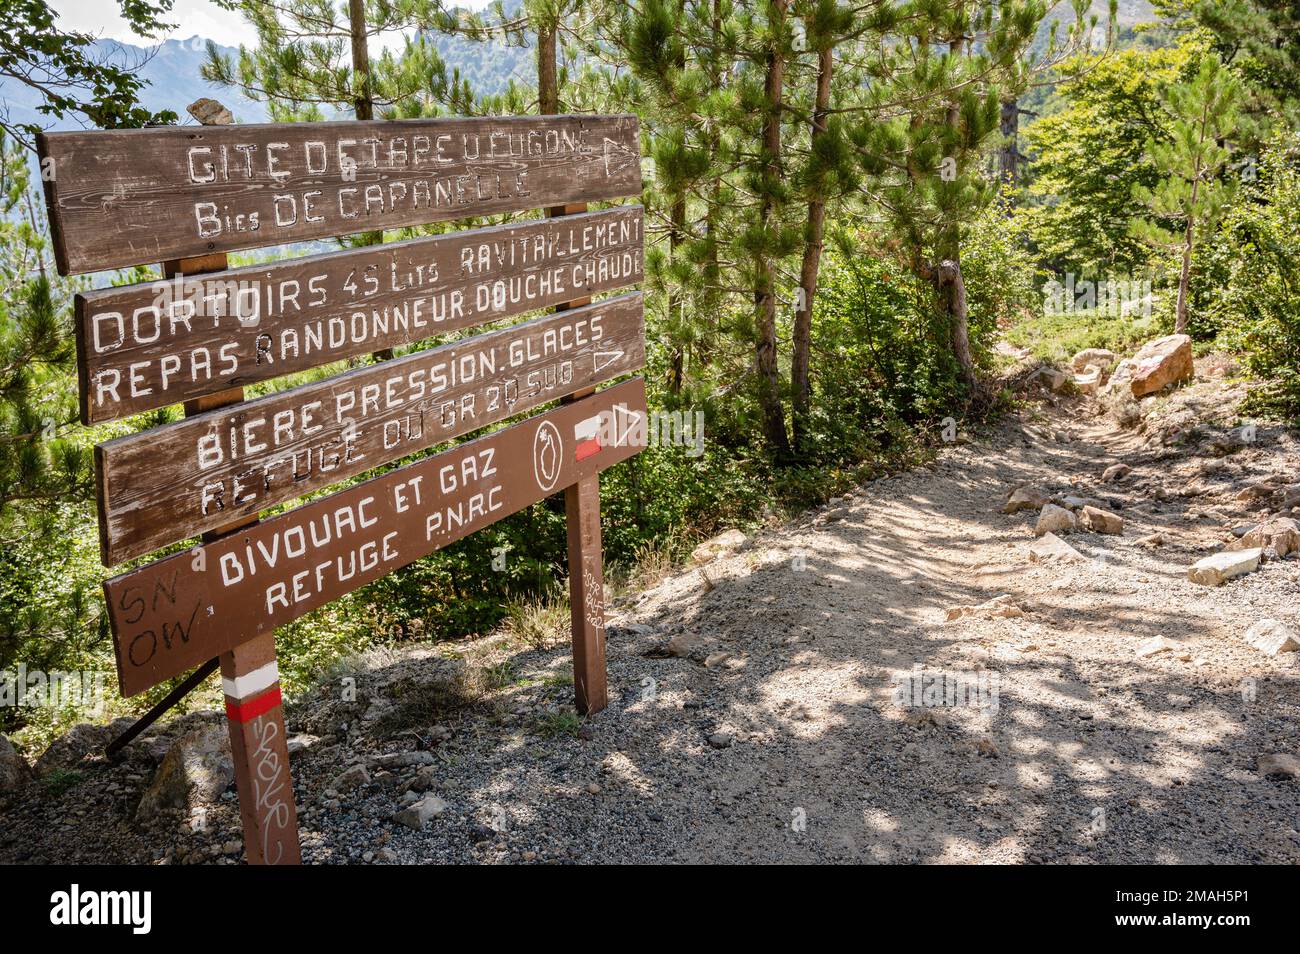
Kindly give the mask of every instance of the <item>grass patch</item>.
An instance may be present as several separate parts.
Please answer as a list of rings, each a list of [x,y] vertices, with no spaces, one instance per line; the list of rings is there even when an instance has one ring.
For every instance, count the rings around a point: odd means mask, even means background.
[[[1157,315],[1144,316],[1138,315],[1115,316],[1103,314],[1092,309],[1041,314],[1021,321],[1006,332],[1006,340],[1015,347],[1029,348],[1034,356],[1046,361],[1062,363],[1086,348],[1103,348],[1123,354],[1132,350],[1139,344],[1159,335],[1162,331]]]
[[[549,714],[537,720],[534,724],[534,731],[539,735],[545,738],[551,738],[566,736],[576,738],[581,726],[581,718],[575,713],[568,710]]]
[[[570,613],[567,599],[544,596],[513,602],[507,609],[507,615],[501,627],[509,637],[521,641],[534,649],[545,648],[569,636],[571,623]]]
[[[84,779],[84,774],[76,770],[60,768],[52,771],[41,780],[43,785],[50,797],[58,797],[81,783]]]

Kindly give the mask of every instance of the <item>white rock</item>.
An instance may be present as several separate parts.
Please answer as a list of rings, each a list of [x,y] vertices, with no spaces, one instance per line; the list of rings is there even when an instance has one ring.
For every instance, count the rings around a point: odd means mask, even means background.
[[[396,822],[418,831],[423,829],[428,821],[446,811],[448,804],[439,796],[426,796],[425,798],[396,813],[393,817]]]
[[[1048,533],[1058,533],[1076,529],[1076,519],[1073,513],[1066,509],[1050,503],[1044,506],[1040,512],[1034,531],[1036,536],[1042,536]]]
[[[1244,635],[1244,640],[1253,647],[1270,656],[1275,656],[1282,652],[1291,652],[1300,651],[1300,639],[1282,622],[1272,619],[1263,619],[1252,625]]]
[[[1096,348],[1089,348],[1076,353],[1071,360],[1071,367],[1076,373],[1081,372],[1090,366],[1094,367],[1104,372],[1113,367],[1118,360],[1118,355],[1106,349]]]
[[[1095,394],[1101,385],[1102,373],[1100,369],[1094,366],[1089,366],[1084,371],[1076,373],[1073,378],[1074,384],[1080,393],[1087,395]]]
[[[1091,506],[1085,506],[1080,516],[1080,522],[1083,527],[1094,532],[1104,534],[1123,534],[1124,519],[1117,514]]]
[[[1140,657],[1147,657],[1173,650],[1178,648],[1176,643],[1163,636],[1156,636],[1142,642],[1137,649],[1137,655]]]
[[[698,564],[706,564],[743,546],[747,539],[744,533],[736,529],[730,529],[707,540],[696,547],[692,553],[692,559]]]
[[[1003,594],[977,606],[958,606],[950,608],[946,611],[945,621],[951,621],[970,616],[978,616],[988,618],[1013,618],[1023,616],[1024,612],[1014,601],[1010,595]]]
[[[1258,569],[1262,552],[1258,547],[1249,550],[1233,551],[1224,551],[1202,559],[1188,569],[1187,577],[1191,582],[1212,586],[1220,585],[1232,578],[1251,573]]]
[[[1029,549],[1029,560],[1033,563],[1062,562],[1083,562],[1087,559],[1084,555],[1053,533],[1046,533],[1043,537],[1032,544]]]
[[[1276,558],[1281,559],[1292,553],[1300,552],[1300,524],[1295,519],[1287,517],[1275,517],[1251,528],[1238,540],[1230,544],[1228,549],[1241,549],[1260,548],[1264,559]]]

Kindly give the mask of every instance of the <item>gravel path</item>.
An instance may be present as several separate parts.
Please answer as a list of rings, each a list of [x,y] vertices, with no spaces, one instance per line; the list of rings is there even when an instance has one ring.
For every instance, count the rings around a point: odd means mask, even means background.
[[[1300,863],[1300,781],[1258,773],[1260,755],[1300,752],[1300,652],[1267,657],[1240,638],[1257,619],[1273,616],[1300,630],[1300,559],[1267,562],[1260,571],[1213,589],[1186,581],[1186,567],[1234,538],[1230,529],[1270,513],[1266,505],[1236,500],[1243,486],[1274,473],[1295,484],[1300,456],[1294,436],[1260,427],[1255,443],[1219,459],[1204,439],[1187,450],[1164,446],[1154,425],[1145,436],[1091,416],[1091,405],[1068,401],[1007,421],[985,438],[951,447],[930,467],[875,482],[700,569],[684,571],[613,609],[609,633],[610,709],[583,723],[570,713],[566,647],[531,649],[499,638],[373,654],[357,662],[355,702],[340,675],[290,710],[290,729],[317,737],[294,761],[305,860],[312,862],[617,862]],[[127,819],[166,735],[117,766],[90,763],[87,779],[64,795],[11,807],[0,860],[226,861],[239,858],[239,824],[230,792],[195,833],[193,816],[163,814],[141,828]],[[1026,482],[1096,500],[1125,519],[1123,535],[1069,534],[1084,562],[1031,563],[1035,512],[999,513],[1008,492]],[[961,706],[900,705],[900,688],[915,673],[957,682]],[[977,613],[947,623],[947,611],[1006,595],[1023,616]],[[430,818],[422,831],[394,822],[394,812],[422,798]],[[1102,483],[1099,476],[1116,461],[1134,467],[1123,482]],[[1188,389],[1182,408],[1214,402],[1212,392]],[[1153,656],[1138,651],[1155,636],[1173,644]],[[1159,530],[1160,547],[1138,542]]]

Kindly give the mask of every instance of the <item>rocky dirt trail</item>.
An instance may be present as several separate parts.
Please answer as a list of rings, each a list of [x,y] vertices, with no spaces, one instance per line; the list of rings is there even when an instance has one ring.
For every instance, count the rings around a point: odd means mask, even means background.
[[[532,649],[500,638],[371,654],[353,668],[357,699],[345,702],[348,673],[328,681],[289,712],[290,730],[304,734],[294,764],[306,862],[622,862],[1295,863],[1300,861],[1300,785],[1286,756],[1300,755],[1300,652],[1266,654],[1243,638],[1263,618],[1300,631],[1300,559],[1273,559],[1219,587],[1192,583],[1186,569],[1278,510],[1300,479],[1300,447],[1294,435],[1262,425],[1242,440],[1227,428],[1238,393],[1207,379],[1165,398],[1140,429],[1118,427],[1091,399],[1051,397],[970,442],[954,443],[932,465],[876,482],[612,607],[609,633],[610,709],[581,724],[568,711],[567,646]],[[10,808],[0,839],[0,860],[235,861],[240,854],[238,814],[229,789],[209,808],[153,808],[135,822],[140,793],[176,733],[224,732],[220,722],[192,717],[136,745],[125,764],[82,763],[85,781],[60,796],[28,797]],[[1062,532],[1077,555],[1035,562],[1037,508],[1001,512],[1016,488],[1122,518],[1122,533]],[[958,688],[957,706],[924,691],[935,676]],[[1132,469],[1123,479],[1101,480],[1117,462]]]

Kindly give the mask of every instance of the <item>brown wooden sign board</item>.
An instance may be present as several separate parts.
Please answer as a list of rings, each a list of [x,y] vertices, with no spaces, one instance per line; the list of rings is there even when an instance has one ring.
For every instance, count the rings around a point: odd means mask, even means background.
[[[104,586],[115,641],[120,687],[125,695],[134,695],[293,619],[639,452],[647,443],[645,382],[637,378],[322,498],[241,531],[108,580]]]
[[[61,274],[75,274],[151,263],[198,254],[256,248],[491,214],[631,196],[641,191],[638,127],[635,116],[558,116],[169,127],[134,130],[44,133],[38,136],[55,255]]]
[[[205,274],[78,293],[75,302],[82,422],[98,423],[297,372],[377,350],[391,348],[634,284],[642,280],[643,216],[639,205],[599,212],[492,227]]]
[[[645,360],[642,297],[638,291],[364,368],[100,444],[96,454],[101,523],[101,551],[106,565],[112,565],[311,492],[642,367]]]
[[[634,116],[548,116],[179,128],[39,135],[55,256],[64,275],[162,261],[166,281],[80,294],[76,301],[82,420],[93,424],[185,401],[187,419],[102,444],[96,450],[102,555],[110,565],[202,532],[201,545],[118,576],[104,583],[122,693],[131,696],[215,658],[220,665],[249,863],[296,863],[300,858],[273,629],[561,489],[566,498],[576,706],[586,715],[607,705],[598,473],[646,446],[645,384],[637,378],[591,396],[595,385],[645,365],[643,306],[639,292],[591,304],[591,297],[641,279],[643,215],[637,206],[586,215],[586,201],[623,198],[640,192],[638,127]],[[539,207],[549,218],[227,271],[227,252]],[[244,385],[553,306],[557,313],[244,402]],[[386,472],[258,524],[258,513],[558,399],[565,403],[550,412]],[[157,716],[157,706],[119,744]]]

